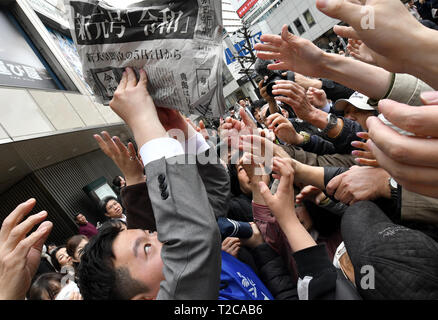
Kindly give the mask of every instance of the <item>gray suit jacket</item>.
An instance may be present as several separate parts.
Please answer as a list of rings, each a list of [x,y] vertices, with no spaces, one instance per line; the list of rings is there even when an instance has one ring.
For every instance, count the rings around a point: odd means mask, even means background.
[[[145,167],[147,179],[147,187],[154,214],[159,239],[163,244],[161,255],[164,265],[163,272],[166,280],[161,282],[160,290],[156,299],[218,299],[221,267],[221,239],[214,211],[210,204],[206,189],[198,171],[198,166],[191,164],[173,164],[188,155],[181,155],[167,160],[163,158],[150,163]]]
[[[227,172],[223,165],[219,163],[217,156],[212,158],[211,163],[205,163],[196,162],[197,169],[207,192],[208,199],[217,219],[219,217],[225,217],[228,211],[229,203],[231,195],[230,190],[230,180]],[[127,218],[127,224],[129,229],[139,229],[156,231],[156,222],[154,216],[152,204],[150,200],[146,183],[134,184],[121,189],[121,199]],[[213,148],[206,152],[215,152]],[[216,158],[217,163],[214,162]]]

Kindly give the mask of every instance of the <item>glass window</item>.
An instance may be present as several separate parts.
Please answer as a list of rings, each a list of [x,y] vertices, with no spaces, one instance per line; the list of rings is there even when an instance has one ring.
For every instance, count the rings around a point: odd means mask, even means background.
[[[0,9],[0,29],[2,33],[2,50],[0,50],[0,85],[31,88],[48,89],[60,89],[41,59],[34,51],[21,28],[11,14],[4,9]]]
[[[64,35],[59,32],[48,27],[46,27],[53,39],[55,43],[63,54],[66,59],[69,63],[71,67],[76,73],[82,81],[88,90],[91,95],[95,94],[87,83],[84,77],[82,69],[82,64],[79,55],[72,39]]]
[[[299,18],[297,18],[294,22],[294,24],[298,31],[300,35],[304,33],[305,31],[304,27],[301,22]]]
[[[316,24],[316,23],[310,11],[308,10],[306,10],[303,15],[309,27],[310,28]]]

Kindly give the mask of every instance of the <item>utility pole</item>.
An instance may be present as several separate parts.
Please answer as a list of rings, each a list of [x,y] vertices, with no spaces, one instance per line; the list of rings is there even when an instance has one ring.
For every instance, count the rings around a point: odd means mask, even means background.
[[[240,38],[245,40],[244,44],[239,51],[237,57],[235,57],[239,62],[242,67],[239,73],[246,75],[251,83],[256,90],[259,87],[253,82],[252,75],[253,71],[251,68],[255,63],[257,59],[252,47],[251,42],[252,35],[250,30],[248,24],[244,23],[241,29],[238,30],[237,33],[240,37]],[[240,54],[245,51],[248,51],[250,55],[249,56]],[[246,66],[245,63],[249,63],[249,66]]]

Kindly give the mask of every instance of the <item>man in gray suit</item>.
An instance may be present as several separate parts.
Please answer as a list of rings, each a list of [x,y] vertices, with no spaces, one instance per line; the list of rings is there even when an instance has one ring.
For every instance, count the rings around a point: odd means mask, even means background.
[[[141,69],[138,84],[133,71],[129,67],[125,72],[112,101],[109,105],[131,128],[138,146],[146,170],[148,192],[156,222],[157,232],[151,232],[138,229],[123,230],[117,223],[109,224],[102,228],[99,233],[85,248],[78,271],[80,291],[85,299],[218,299],[221,267],[221,240],[214,212],[210,204],[204,184],[199,174],[195,154],[185,151],[178,141],[169,137],[159,118],[153,101],[146,88],[147,80],[145,71]]]

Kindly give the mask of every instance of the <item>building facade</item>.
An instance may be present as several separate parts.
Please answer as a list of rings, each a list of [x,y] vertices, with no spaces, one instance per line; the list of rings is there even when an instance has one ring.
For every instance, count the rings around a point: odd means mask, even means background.
[[[73,45],[64,15],[62,1],[50,0],[17,0],[15,1],[0,1],[0,28],[2,35],[0,45],[0,103],[2,110],[0,114],[0,196],[2,204],[0,208],[0,223],[20,203],[32,197],[36,197],[37,203],[36,210],[47,210],[49,214],[48,219],[54,223],[54,228],[48,241],[61,244],[78,230],[73,218],[76,212],[83,212],[92,223],[106,220],[95,204],[81,188],[102,177],[110,184],[114,176],[121,174],[119,170],[100,150],[92,135],[105,130],[112,135],[120,136],[125,143],[133,137],[121,119],[108,107],[96,102],[88,86],[84,81],[78,56]]]
[[[256,1],[248,0],[233,0],[234,9],[242,14],[242,22],[250,25],[254,35],[261,31],[263,35],[267,33],[274,34],[280,34],[283,25],[288,25],[293,34],[310,40],[324,50],[336,51],[336,44],[339,40],[332,30],[334,25],[338,24],[340,21],[329,17],[320,12],[316,7],[315,0],[260,0]],[[241,78],[224,84],[226,101],[228,106],[236,103],[240,98],[249,97],[252,99],[258,99],[256,91],[250,81]],[[228,60],[226,62],[229,69],[233,70],[234,65]],[[227,45],[225,48],[225,57],[227,54]],[[241,38],[234,41],[237,42],[241,41]],[[257,39],[253,43],[257,43]]]

